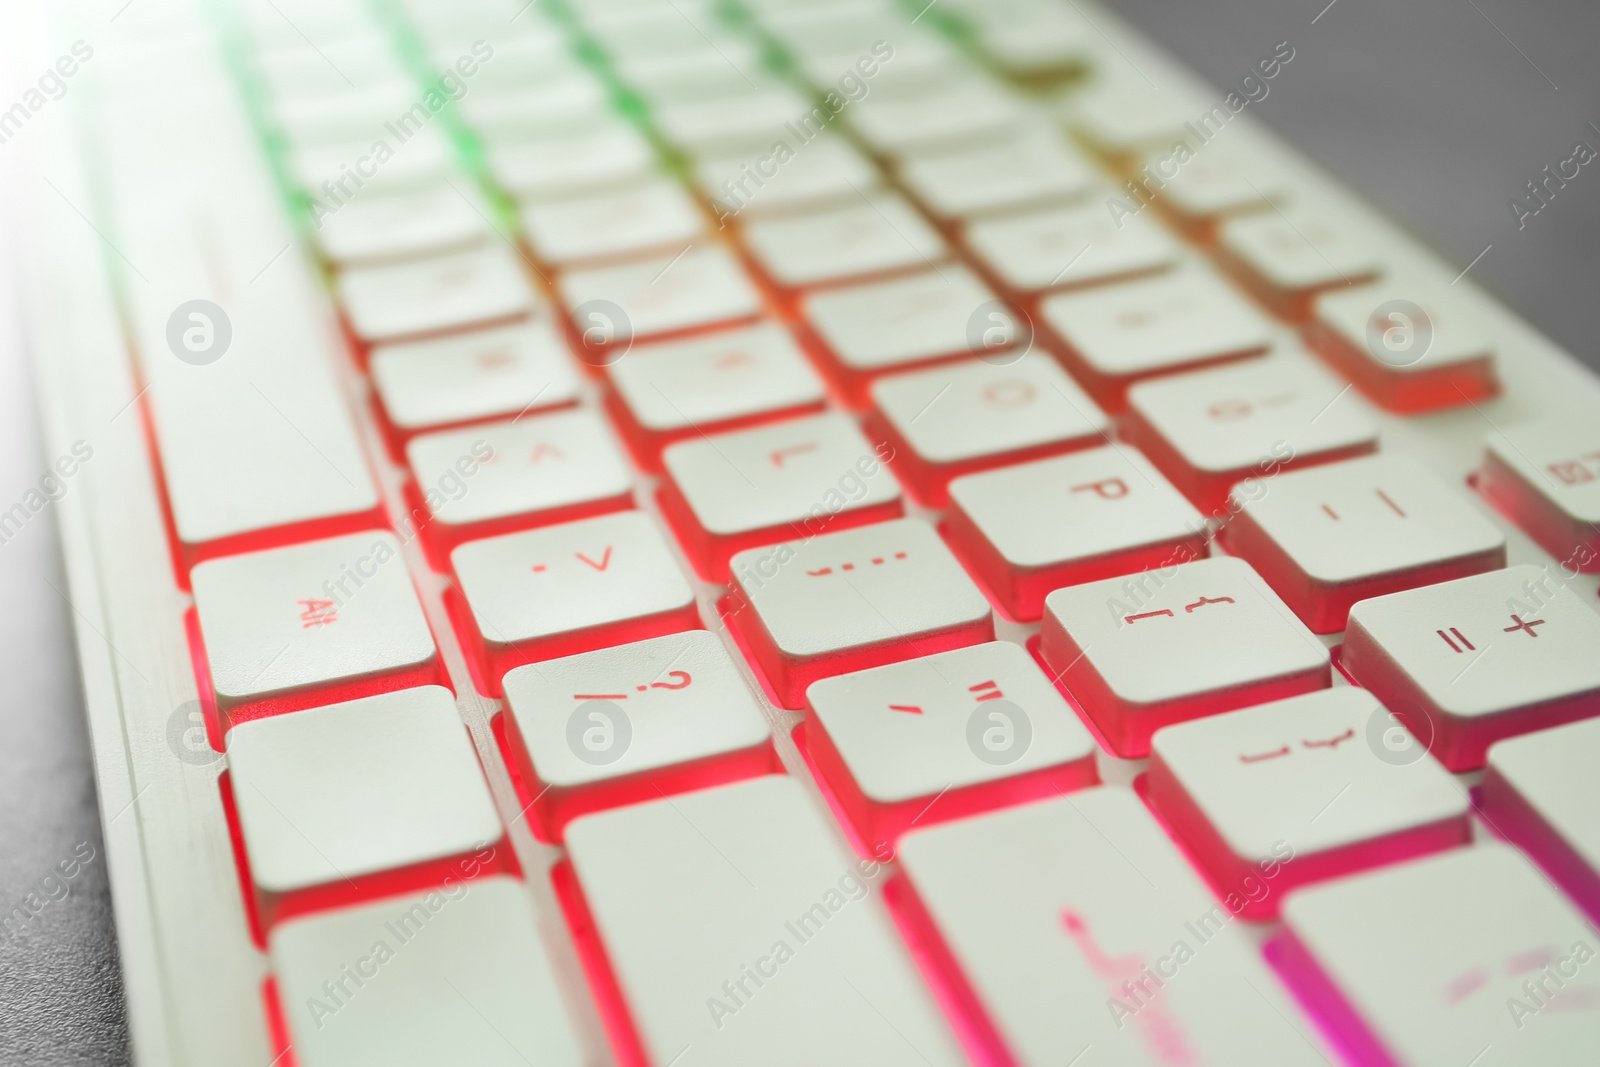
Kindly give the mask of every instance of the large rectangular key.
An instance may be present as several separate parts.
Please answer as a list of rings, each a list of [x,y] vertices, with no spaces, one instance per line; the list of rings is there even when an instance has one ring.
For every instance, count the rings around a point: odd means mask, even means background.
[[[797,782],[783,775],[766,777],[579,818],[569,825],[566,836],[572,871],[614,984],[625,1002],[643,1063],[703,1067],[871,1067],[918,1064],[943,1067],[966,1063],[871,888],[883,865],[851,856]]]

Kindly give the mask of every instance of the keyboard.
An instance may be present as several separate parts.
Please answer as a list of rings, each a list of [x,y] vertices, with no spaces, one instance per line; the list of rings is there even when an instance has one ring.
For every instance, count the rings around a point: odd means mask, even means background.
[[[705,1067],[884,1065],[1582,1065],[1600,1041],[1600,603],[1600,383],[1578,363],[1256,125],[1249,104],[1296,70],[1294,41],[1268,42],[1237,88],[1207,87],[1097,6],[1065,0],[459,0],[138,0],[114,11],[64,4],[21,21],[71,120],[30,126],[15,185],[21,287],[77,628],[134,1051],[141,1064],[504,1064]]]

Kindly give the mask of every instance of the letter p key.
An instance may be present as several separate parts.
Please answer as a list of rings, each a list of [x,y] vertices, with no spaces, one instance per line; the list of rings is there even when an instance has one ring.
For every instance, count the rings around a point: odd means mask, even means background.
[[[1080,491],[1091,490],[1103,499],[1117,499],[1125,496],[1129,493],[1129,488],[1124,480],[1118,477],[1115,477],[1072,487],[1071,492],[1075,493]]]

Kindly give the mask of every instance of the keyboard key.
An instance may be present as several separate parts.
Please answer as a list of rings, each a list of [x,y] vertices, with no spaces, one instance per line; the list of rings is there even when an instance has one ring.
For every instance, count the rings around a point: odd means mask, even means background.
[[[789,137],[789,125],[809,113],[813,105],[809,99],[786,84],[768,83],[751,88],[747,83],[733,94],[704,98],[658,100],[651,110],[651,121],[662,137],[692,157],[760,152]]]
[[[1136,451],[1124,447],[1108,446],[959,477],[948,486],[952,505],[945,530],[965,562],[1012,619],[1038,621],[1046,595],[1058,588],[1205,557],[1209,552],[1204,518]]]
[[[1117,285],[1051,295],[1039,303],[1042,320],[1062,342],[1064,363],[1074,376],[1108,410],[1119,412],[1125,408],[1127,388],[1140,380],[1178,371],[1193,370],[1266,352],[1272,341],[1271,324],[1255,307],[1209,271],[1193,269]]]
[[[1019,99],[980,76],[955,69],[921,94],[900,96],[873,93],[854,104],[845,114],[853,130],[881,156],[898,157],[915,152],[966,146],[977,140],[998,140],[1021,127],[1029,116]]]
[[[626,322],[614,324],[615,343],[668,335],[715,324],[747,321],[761,313],[761,300],[736,260],[721,245],[706,245],[671,258],[566,271],[557,284],[569,313],[595,306],[621,310]],[[594,325],[585,315],[577,315],[580,330]]]
[[[699,627],[700,621],[693,591],[652,518],[642,512],[630,510],[461,544],[451,552],[451,563],[459,586],[458,627],[477,660],[488,693],[497,693],[502,675],[516,666]]]
[[[1345,395],[1349,389],[1311,363],[1281,355],[1136,384],[1128,393],[1130,413],[1123,427],[1123,437],[1136,446],[1197,506],[1220,516],[1227,514],[1228,493],[1238,483],[1241,498],[1258,494],[1263,480],[1288,470],[1360,456],[1377,449],[1377,427],[1358,398]]]
[[[1372,694],[1345,685],[1165,728],[1154,736],[1148,782],[1151,802],[1188,847],[1219,891],[1247,899],[1239,914],[1250,919],[1276,918],[1287,889],[1472,841],[1472,804],[1467,794],[1434,759],[1417,749],[1414,756],[1386,745],[1386,733],[1400,729]],[[1284,862],[1270,894],[1251,895],[1249,879],[1259,878],[1260,866],[1282,858],[1285,844],[1292,850],[1292,862]]]
[[[967,267],[949,263],[936,269],[887,280],[805,295],[800,307],[836,380],[852,401],[864,402],[867,383],[880,372],[909,368],[982,350],[1004,359],[1008,348],[1032,340],[1022,317],[997,301],[992,291]]]
[[[837,207],[859,202],[861,193],[870,192],[881,184],[874,165],[842,137],[829,135],[816,138],[798,151],[767,151],[699,160],[694,167],[700,190],[717,210],[720,224],[734,216],[751,219],[803,210]]]
[[[1590,719],[1501,741],[1490,746],[1482,786],[1481,809],[1488,824],[1536,861],[1592,920],[1600,919],[1600,825],[1592,815],[1600,806],[1600,779],[1591,772],[1600,753],[1600,719]]]
[[[578,815],[780,771],[765,714],[720,640],[709,632],[696,629],[517,668],[505,676],[507,743],[533,801],[537,824],[546,840],[559,841],[565,825]]]
[[[876,380],[870,390],[875,410],[868,420],[869,430],[893,449],[895,470],[931,508],[948,506],[948,484],[955,476],[1107,442],[1110,421],[1048,355],[1031,352],[1015,362],[999,365],[981,360],[965,360]]]
[[[205,561],[190,574],[212,691],[225,730],[248,719],[440,681],[440,672],[434,642],[395,537],[386,531],[374,531]]]
[[[1584,1064],[1600,1033],[1600,1015],[1593,1011],[1600,987],[1581,965],[1592,957],[1593,928],[1532,866],[1510,849],[1486,844],[1296,892],[1283,909],[1288,930],[1281,947],[1281,968],[1339,1032],[1344,1044],[1361,1063],[1464,1064],[1472,1061],[1562,1065]]]
[[[1453,301],[1426,286],[1385,282],[1376,285],[1325,293],[1316,299],[1306,333],[1309,346],[1349,379],[1375,403],[1387,409],[1408,414],[1475,403],[1499,393],[1495,367],[1495,347],[1485,328]]]
[[[478,249],[411,262],[346,270],[337,277],[338,294],[355,333],[368,344],[521,318],[535,310],[538,301],[515,254],[499,242]]]
[[[1341,667],[1388,706],[1448,769],[1459,772],[1482,767],[1488,746],[1497,740],[1600,714],[1600,617],[1568,586],[1557,583],[1546,568],[1523,565],[1361,601],[1351,608]]]
[[[703,230],[703,219],[696,205],[680,187],[663,179],[654,179],[625,190],[584,197],[528,204],[521,212],[524,228],[537,255],[546,263],[560,265],[649,254],[674,253],[688,245]]]
[[[900,175],[914,196],[933,214],[943,219],[959,219],[1074,199],[1086,194],[1098,178],[1088,162],[1048,131],[1029,131],[1010,140],[931,155],[912,156],[900,166]]]
[[[420,129],[404,142],[396,143],[386,155],[377,151],[374,137],[381,132],[375,119],[368,134],[330,141],[313,141],[292,146],[285,160],[291,177],[309,198],[314,221],[366,201],[387,196],[428,192],[452,181],[465,191],[472,188],[469,180],[457,169],[450,140],[435,129]],[[382,136],[381,144],[388,147],[390,140]]]
[[[468,198],[466,193],[447,184],[430,189],[396,194],[372,194],[358,197],[327,213],[313,209],[316,241],[324,257],[341,266],[360,266],[458,252],[491,238],[488,209]]]
[[[966,246],[1007,289],[1020,293],[1101,283],[1165,270],[1177,263],[1180,247],[1148,217],[1141,216],[1114,221],[1101,199],[1093,196],[1083,205],[1056,207],[972,222],[965,231]]]
[[[429,685],[240,724],[228,737],[227,754],[231,786],[262,924],[266,928],[303,912],[347,905],[363,899],[440,886],[477,852],[502,853],[490,867],[510,871],[503,830],[475,750],[449,690]]]
[[[900,845],[905,884],[890,887],[958,1002],[967,1005],[996,1062],[1037,1065],[1103,1062],[1158,1067],[1180,1064],[1272,1064],[1287,1067],[1326,1067],[1311,1026],[1283,992],[1231,915],[1237,900],[1215,900],[1131,791],[1107,786],[912,833]]]
[[[1112,578],[1056,590],[1047,596],[1038,652],[1049,670],[1058,677],[1118,757],[1140,759],[1149,754],[1151,736],[1162,726],[1325,688],[1331,683],[1327,651],[1246,562],[1228,556],[1179,563],[1123,578]]]
[[[387,133],[384,123],[408,111],[418,102],[418,88],[410,79],[396,79],[345,90],[332,95],[303,96],[272,99],[267,102],[268,116],[290,146],[300,146],[360,143],[369,146]],[[333,177],[334,173],[321,173],[316,182]]]
[[[993,642],[824,679],[807,691],[805,743],[809,755],[861,839],[878,855],[908,830],[1032,800],[1044,799],[1098,782],[1095,741],[1020,645],[1008,642]]]
[[[899,485],[850,417],[830,412],[755,428],[684,440],[667,447],[662,455],[666,476],[660,497],[663,511],[702,578],[726,582],[728,557],[742,549],[896,517],[904,512]]]
[[[763,323],[752,327],[637,347],[607,370],[613,391],[607,402],[618,426],[624,431],[642,467],[659,470],[661,448],[676,440],[742,428],[748,425],[822,410],[827,400],[824,385],[786,329],[774,323]]]
[[[1564,572],[1589,574],[1600,571],[1600,434],[1589,415],[1560,415],[1550,412],[1536,421],[1521,423],[1491,433],[1486,441],[1484,459],[1478,475],[1477,489],[1505,516],[1559,562]]]
[[[463,121],[491,142],[519,138],[534,138],[572,133],[603,123],[611,115],[607,89],[593,74],[582,68],[566,68],[562,65],[554,77],[507,92],[481,91],[467,93],[460,105]]]
[[[570,1022],[524,886],[512,877],[487,877],[441,891],[394,898],[286,923],[274,930],[269,943],[270,962],[298,1067],[337,1067],[357,1063],[419,1064],[453,1062],[499,1067],[580,1067],[588,1061]]]
[[[881,863],[851,857],[798,783],[784,776],[771,775],[746,782],[649,802],[577,820],[568,828],[567,843],[575,883],[568,897],[586,927],[592,921],[596,950],[628,1009],[641,1061],[666,1065],[688,1047],[693,1062],[704,1067],[803,1067],[810,1064],[899,1064],[907,1061],[949,1067],[966,1062],[899,940],[872,883],[882,872]]]
[[[732,577],[727,611],[782,707],[803,708],[807,686],[821,678],[941,652],[995,639],[990,606],[932,527],[919,519],[899,519],[740,552],[729,561]]]
[[[1212,144],[1185,161],[1168,146],[1145,157],[1139,174],[1150,177],[1157,194],[1154,202],[1191,237],[1208,242],[1214,238],[1218,227],[1232,217],[1274,210],[1291,198],[1290,184],[1282,175],[1256,155]]]
[[[1176,144],[1192,145],[1195,138],[1189,124],[1193,116],[1204,114],[1204,105],[1140,84],[1131,79],[1113,78],[1071,99],[1068,122],[1075,133],[1097,151],[1115,160],[1136,158],[1144,150],[1171,151]]]
[[[487,163],[497,183],[523,202],[539,202],[627,187],[647,179],[654,171],[655,155],[644,135],[621,119],[605,119],[577,130],[530,140],[490,141]]]
[[[1230,219],[1218,229],[1219,259],[1275,313],[1294,321],[1308,317],[1314,298],[1321,292],[1360,285],[1375,279],[1382,271],[1382,262],[1355,236],[1323,217],[1296,210],[1292,216],[1275,211]]]
[[[1344,629],[1351,605],[1363,599],[1504,567],[1506,559],[1506,537],[1459,492],[1409,457],[1377,455],[1280,475],[1272,481],[1270,491],[1250,499],[1236,490],[1228,508],[1233,516],[1219,535],[1230,552],[1248,560],[1314,633],[1336,633]]]
[[[797,288],[928,266],[947,257],[947,249],[937,232],[900,197],[888,193],[863,194],[856,203],[799,216],[753,220],[745,226],[745,241],[750,253],[774,284],[782,288]]]

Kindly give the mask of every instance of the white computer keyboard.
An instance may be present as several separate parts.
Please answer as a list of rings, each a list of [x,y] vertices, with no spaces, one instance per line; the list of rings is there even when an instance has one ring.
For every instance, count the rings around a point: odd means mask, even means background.
[[[28,178],[51,184],[23,226],[43,408],[53,443],[90,440],[97,451],[62,508],[135,1045],[142,1062],[200,1064],[1040,1065],[1587,1065],[1600,1045],[1600,795],[1600,613],[1600,387],[1591,375],[1253,126],[1245,97],[1195,83],[1099,9],[1063,0],[359,2],[138,0],[112,16],[87,3],[51,12],[48,47],[88,38],[68,133],[42,141]],[[1254,80],[1293,76],[1293,42],[1263,41]]]

